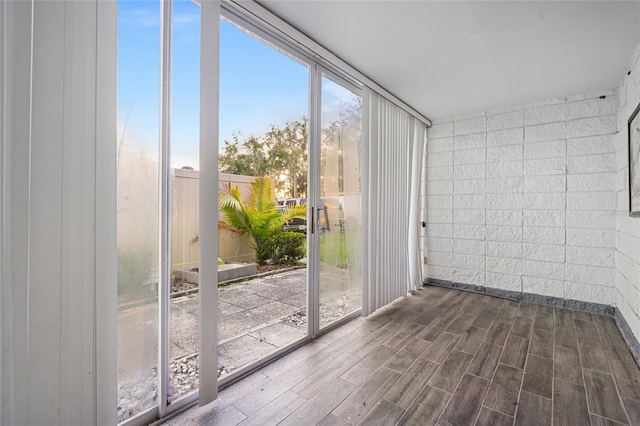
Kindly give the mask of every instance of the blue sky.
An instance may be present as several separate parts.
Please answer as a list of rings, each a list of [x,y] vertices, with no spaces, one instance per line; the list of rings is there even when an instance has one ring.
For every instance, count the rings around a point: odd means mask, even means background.
[[[306,67],[252,37],[225,21],[221,21],[220,94],[220,146],[237,131],[241,136],[262,135],[272,124],[281,125],[308,115],[308,71]],[[141,147],[157,155],[159,127],[160,9],[158,0],[118,0],[118,136],[125,147]],[[199,75],[199,62],[200,14],[199,7],[187,0],[174,0],[173,21],[172,138],[172,166],[177,167],[188,165],[198,169]],[[326,107],[339,101],[340,93],[344,94],[344,90],[332,90],[327,86],[324,91]]]

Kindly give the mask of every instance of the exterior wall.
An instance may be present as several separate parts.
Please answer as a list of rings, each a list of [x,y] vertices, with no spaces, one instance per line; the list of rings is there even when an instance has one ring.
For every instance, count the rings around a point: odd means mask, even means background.
[[[427,277],[508,290],[610,305],[615,305],[615,261],[616,157],[614,145],[618,100],[615,90],[591,95],[549,100],[531,105],[438,120],[429,131],[427,166]]]
[[[628,120],[640,101],[640,44],[630,62],[629,67],[630,73],[625,78],[618,89],[620,104],[617,125],[618,133],[615,138],[617,173],[616,183],[617,193],[617,213],[615,247],[615,254],[617,301],[617,306],[637,339],[640,340],[640,218],[629,217],[629,189],[628,181],[629,177],[628,158]]]

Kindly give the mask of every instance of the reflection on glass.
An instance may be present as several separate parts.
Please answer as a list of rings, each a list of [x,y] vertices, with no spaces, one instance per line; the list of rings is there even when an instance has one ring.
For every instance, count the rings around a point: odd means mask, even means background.
[[[236,221],[225,210],[220,211],[219,255],[224,264],[219,266],[219,281],[223,283],[219,290],[219,377],[223,378],[246,366],[307,335],[306,309],[307,305],[307,280],[306,261],[306,215],[284,224],[276,224],[275,229],[268,226],[274,213],[296,208],[304,209],[307,189],[307,144],[308,68],[228,22],[222,21],[220,52],[220,181],[219,193],[237,192],[237,201],[251,211],[251,220]],[[282,229],[295,232],[286,239],[300,241],[292,245],[301,250],[294,256],[282,256],[283,265],[274,260],[273,253],[282,253],[284,243],[271,243],[271,236],[283,234]],[[256,266],[254,262],[263,263],[257,271],[271,271],[272,275],[256,277]],[[265,177],[272,191],[265,192],[265,186],[256,186]],[[276,197],[282,204],[276,207]]]
[[[321,328],[361,308],[361,199],[360,176],[361,140],[361,98],[349,90],[324,77],[322,81],[322,108],[321,117],[322,127],[321,150],[321,195],[323,203],[320,220],[322,231],[320,238],[320,324]]]
[[[173,0],[172,28],[173,32],[171,158],[171,259],[169,330],[169,392],[168,399],[170,403],[198,388],[199,312],[198,274],[200,261],[199,238],[199,77],[200,40],[200,6],[188,0]]]
[[[118,285],[117,347],[118,378],[118,421],[120,422],[155,406],[157,402],[158,328],[158,193],[159,29],[160,15],[158,2],[136,1],[118,1],[118,137],[117,205]]]

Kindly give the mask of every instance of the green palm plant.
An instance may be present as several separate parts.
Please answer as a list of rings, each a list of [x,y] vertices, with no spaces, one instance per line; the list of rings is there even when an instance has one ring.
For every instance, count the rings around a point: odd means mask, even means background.
[[[283,224],[294,218],[306,219],[306,205],[291,207],[283,211],[279,210],[275,202],[275,196],[272,179],[264,177],[258,177],[252,182],[249,196],[243,201],[238,187],[232,187],[230,183],[225,190],[219,194],[219,205],[222,215],[219,229],[233,232],[247,237],[252,247],[256,252],[257,263],[263,264],[270,258],[271,250],[268,243],[271,236],[280,231]]]

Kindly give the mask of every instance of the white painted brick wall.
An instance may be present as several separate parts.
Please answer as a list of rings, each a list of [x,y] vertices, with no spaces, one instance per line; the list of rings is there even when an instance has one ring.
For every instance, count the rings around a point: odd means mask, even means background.
[[[439,120],[429,132],[427,183],[428,250],[429,262],[426,276],[504,289],[607,304],[616,303],[616,269],[624,270],[617,275],[626,277],[640,272],[633,262],[640,262],[640,250],[633,248],[640,235],[640,225],[633,236],[616,237],[616,207],[622,202],[618,188],[627,176],[617,163],[623,156],[622,143],[616,141],[618,98],[616,92],[610,91],[600,100],[601,93],[564,99],[553,99],[535,104]],[[633,279],[625,278],[627,294],[631,287],[640,289],[640,275]],[[628,305],[638,308],[639,301]],[[616,256],[617,245],[622,251]]]

